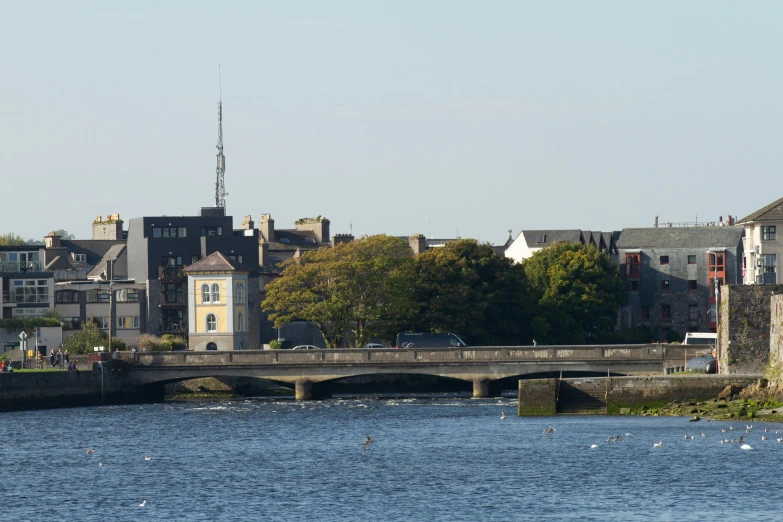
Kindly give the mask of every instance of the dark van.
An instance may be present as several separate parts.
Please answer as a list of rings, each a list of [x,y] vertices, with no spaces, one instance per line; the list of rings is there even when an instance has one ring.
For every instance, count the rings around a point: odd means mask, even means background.
[[[396,342],[396,348],[419,348],[423,347],[432,348],[446,348],[465,347],[468,345],[456,335],[452,333],[413,333],[410,332],[398,334]]]

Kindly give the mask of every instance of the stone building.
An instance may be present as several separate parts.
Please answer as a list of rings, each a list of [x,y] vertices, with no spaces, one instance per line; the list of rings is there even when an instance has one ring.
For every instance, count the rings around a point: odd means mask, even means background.
[[[721,373],[764,373],[772,352],[780,354],[780,328],[781,308],[775,308],[782,305],[783,284],[773,285],[740,285],[723,287],[720,311],[720,325],[718,337],[719,349],[719,365]]]
[[[776,366],[778,370],[783,370],[783,293],[771,296],[770,303],[771,314],[770,319],[770,361]]]
[[[738,225],[742,226],[745,232],[744,243],[745,256],[743,260],[743,280],[745,284],[773,284],[783,282],[777,275],[777,261],[783,258],[783,242],[777,236],[777,228],[783,227],[783,197],[737,221]]]
[[[671,331],[676,331],[682,338],[686,332],[704,332],[715,331],[716,325],[714,281],[718,279],[721,285],[741,283],[741,261],[743,257],[742,228],[729,226],[692,226],[651,228],[623,229],[616,240],[619,256],[621,274],[626,286],[628,298],[620,313],[620,328],[627,328],[642,325],[656,329],[664,341]]]

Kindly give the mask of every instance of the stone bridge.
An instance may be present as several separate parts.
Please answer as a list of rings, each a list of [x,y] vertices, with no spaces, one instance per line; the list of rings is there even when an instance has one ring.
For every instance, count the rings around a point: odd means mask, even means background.
[[[472,382],[474,398],[491,396],[490,383],[503,379],[550,372],[589,372],[597,374],[629,375],[640,374],[663,374],[666,368],[684,366],[684,357],[695,355],[693,347],[674,345],[630,345],[518,347],[488,347],[397,349],[333,349],[298,351],[282,350],[122,353],[122,359],[131,366],[129,378],[134,385],[163,384],[201,377],[249,377],[294,385],[298,401],[327,395],[325,383],[349,377],[384,374],[423,374]]]

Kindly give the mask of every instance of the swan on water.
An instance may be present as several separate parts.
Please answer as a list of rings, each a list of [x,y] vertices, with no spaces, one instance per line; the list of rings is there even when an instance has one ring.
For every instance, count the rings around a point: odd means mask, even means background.
[[[661,448],[662,446],[662,441],[658,441],[660,442],[654,444],[654,448]]]
[[[752,450],[753,448],[748,444],[743,444],[739,447],[743,450]]]

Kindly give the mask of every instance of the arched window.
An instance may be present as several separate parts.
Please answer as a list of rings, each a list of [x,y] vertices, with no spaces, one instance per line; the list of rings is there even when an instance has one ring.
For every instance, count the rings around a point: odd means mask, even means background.
[[[240,303],[239,304],[243,303],[244,299],[244,286],[241,282],[236,285],[235,299],[236,303]]]
[[[216,332],[217,330],[217,319],[215,315],[210,313],[206,317],[206,328],[207,332]]]
[[[238,316],[237,326],[237,330],[238,332],[242,332],[243,330],[243,317],[242,313],[239,313]]]
[[[202,303],[209,303],[210,301],[210,296],[209,285],[204,283],[201,287],[202,299]]]
[[[218,284],[216,283],[215,282],[212,286],[212,302],[217,303],[221,302],[220,301],[220,288]]]

